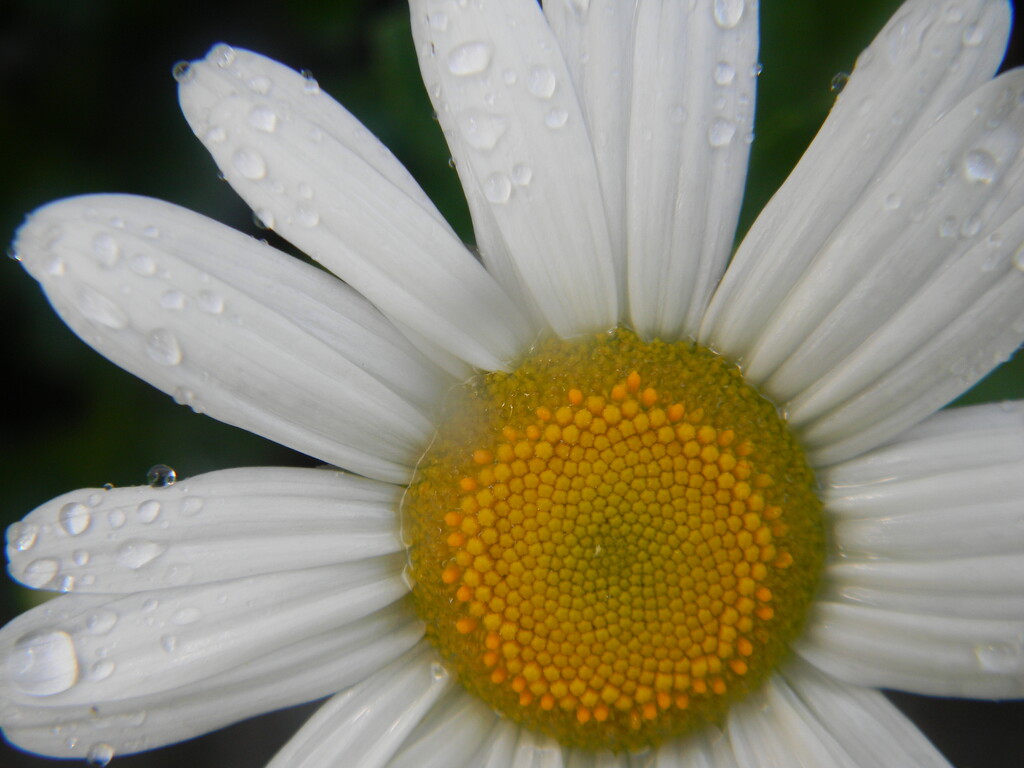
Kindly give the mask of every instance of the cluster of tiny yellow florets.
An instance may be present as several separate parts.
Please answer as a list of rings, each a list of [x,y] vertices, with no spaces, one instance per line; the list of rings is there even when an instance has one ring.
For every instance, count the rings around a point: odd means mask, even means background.
[[[771,501],[774,476],[758,470],[758,447],[751,438],[710,423],[701,405],[666,399],[634,370],[601,394],[570,387],[561,401],[535,407],[517,426],[501,426],[490,445],[465,446],[461,473],[449,476],[453,485],[429,559],[437,594],[448,606],[440,615],[428,606],[434,636],[471,688],[507,714],[570,742],[591,746],[637,746],[630,734],[672,734],[696,708],[695,723],[716,719],[729,692],[748,689],[752,665],[763,679],[766,647],[770,647],[769,665],[781,654],[772,637],[777,607],[773,586],[793,564],[784,509]],[[433,477],[410,493],[433,498]],[[414,576],[423,581],[423,564],[414,560]]]

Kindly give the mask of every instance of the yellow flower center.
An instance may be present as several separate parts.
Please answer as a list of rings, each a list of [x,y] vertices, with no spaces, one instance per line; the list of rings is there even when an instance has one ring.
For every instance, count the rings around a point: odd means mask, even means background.
[[[510,719],[571,745],[592,749],[638,749],[722,719],[730,703],[763,681],[778,664],[802,626],[824,559],[823,522],[813,476],[801,451],[775,407],[744,382],[738,368],[693,343],[644,342],[622,329],[587,340],[544,342],[511,373],[482,374],[458,389],[444,410],[438,434],[422,460],[403,506],[415,604],[430,637],[464,686]]]

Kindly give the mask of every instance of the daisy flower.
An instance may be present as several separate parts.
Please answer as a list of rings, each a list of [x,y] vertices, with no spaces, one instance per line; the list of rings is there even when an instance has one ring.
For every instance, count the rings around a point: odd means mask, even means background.
[[[471,208],[478,254],[466,248],[396,159],[310,78],[252,52],[218,44],[206,58],[174,69],[188,123],[259,220],[321,264],[322,270],[171,203],[117,194],[59,200],[31,214],[13,249],[68,326],[102,354],[193,408],[317,458],[330,468],[238,468],[178,480],[158,470],[148,486],[75,490],[44,504],[8,530],[9,572],[26,586],[64,592],[0,629],[0,723],[8,740],[27,751],[98,762],[189,738],[255,714],[335,694],[272,761],[271,766],[594,766],[945,765],[944,759],[876,689],[881,686],[925,694],[1000,699],[1024,693],[1021,499],[1024,411],[1017,403],[936,412],[1008,357],[1024,341],[1024,72],[993,76],[1004,53],[1011,6],[1001,0],[907,1],[861,56],[821,133],[732,255],[753,127],[758,3],[747,0],[676,2],[411,0],[416,54]]]

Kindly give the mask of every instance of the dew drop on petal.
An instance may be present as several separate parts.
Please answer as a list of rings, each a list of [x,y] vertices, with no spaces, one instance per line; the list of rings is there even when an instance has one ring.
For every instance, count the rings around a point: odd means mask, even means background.
[[[312,72],[307,69],[303,69],[300,73],[304,80],[303,88],[306,93],[311,95],[319,93],[320,89],[319,84]]]
[[[885,208],[889,211],[894,211],[900,208],[903,199],[897,194],[889,194],[884,201]]]
[[[90,559],[90,553],[86,550],[83,549],[73,550],[72,559],[75,564],[81,567],[83,567],[89,563]]]
[[[727,146],[732,140],[736,131],[736,127],[734,123],[724,119],[719,118],[714,120],[708,131],[708,141],[711,146],[716,148]]]
[[[120,253],[120,249],[116,240],[108,233],[104,232],[96,235],[92,241],[92,248],[93,254],[97,262],[102,266],[109,268],[114,266],[119,259]]]
[[[160,304],[163,308],[171,310],[180,310],[184,307],[185,301],[185,297],[183,293],[177,290],[172,289],[164,292],[160,298]]]
[[[166,545],[162,543],[139,539],[132,539],[121,544],[116,551],[116,561],[122,566],[134,570],[141,568],[156,559],[166,551]]]
[[[194,623],[202,617],[202,613],[198,608],[192,607],[187,607],[179,610],[174,613],[171,618],[172,623],[182,626]]]
[[[984,41],[985,35],[984,29],[976,25],[971,25],[964,29],[962,36],[962,41],[965,46],[972,47],[979,45]]]
[[[85,532],[88,528],[91,522],[91,514],[89,509],[83,504],[79,502],[72,502],[62,506],[58,514],[59,523],[62,529],[70,536],[77,536]]]
[[[979,183],[990,184],[994,179],[996,174],[997,162],[990,152],[982,149],[973,149],[964,154],[964,175],[967,180],[973,183]]]
[[[166,487],[174,484],[177,480],[177,476],[174,469],[165,464],[155,464],[147,472],[147,483],[150,487],[159,488]]]
[[[77,656],[71,636],[63,631],[36,631],[22,636],[15,644],[7,663],[10,677],[16,688],[29,695],[46,696],[61,693],[69,689],[77,682],[79,673]]]
[[[457,123],[463,138],[470,146],[476,149],[488,150],[495,147],[508,128],[509,122],[506,117],[476,110],[468,110],[457,115]]]
[[[126,521],[126,516],[123,510],[119,509],[113,509],[107,514],[108,523],[111,529],[118,529],[124,525]]]
[[[548,112],[545,118],[545,125],[549,128],[554,129],[558,129],[564,126],[568,119],[568,112],[562,108],[554,108]]]
[[[172,653],[177,649],[178,638],[173,635],[165,635],[161,637],[161,645],[165,652]]]
[[[507,176],[501,173],[494,173],[486,179],[483,186],[483,190],[486,198],[492,203],[501,204],[506,203],[510,199],[512,188],[511,182]]]
[[[60,564],[58,560],[51,558],[42,558],[31,562],[25,567],[19,580],[31,588],[38,589],[50,584],[55,580],[59,573],[60,568]]]
[[[108,765],[114,757],[115,751],[113,747],[108,744],[102,743],[92,745],[87,752],[86,761],[91,766],[95,766],[102,768]]]
[[[439,662],[433,662],[430,668],[432,679],[439,681],[448,679],[450,674],[446,667]]]
[[[520,186],[526,186],[531,182],[533,175],[533,170],[528,164],[519,163],[512,167],[512,179],[514,183]]]
[[[451,73],[458,76],[466,76],[483,72],[490,64],[492,53],[490,45],[482,42],[470,42],[458,46],[451,50],[448,56],[448,68]]]
[[[273,213],[267,209],[258,209],[253,211],[252,217],[254,225],[259,229],[272,230],[275,224],[275,219]]]
[[[834,95],[839,95],[845,88],[849,80],[850,76],[847,72],[837,72],[832,78],[829,85],[829,91]]]
[[[276,129],[278,120],[277,115],[273,110],[266,106],[256,106],[251,109],[248,118],[248,124],[257,130],[267,133],[273,133]]]
[[[245,178],[252,180],[258,180],[264,178],[267,172],[266,164],[262,156],[254,150],[246,148],[242,148],[235,151],[232,157],[232,163],[235,169]]]
[[[217,44],[211,50],[209,56],[219,68],[227,68],[235,61],[236,53],[231,46],[224,44]]]
[[[194,516],[200,512],[204,505],[203,499],[195,496],[189,496],[182,500],[178,512],[184,517],[190,517]]]
[[[550,68],[544,67],[535,67],[530,71],[527,83],[527,90],[534,96],[538,98],[545,99],[551,98],[555,91],[557,83],[555,74]]]
[[[160,514],[161,510],[161,503],[152,499],[143,502],[136,508],[136,515],[142,524],[149,524],[155,521]]]
[[[189,61],[182,60],[177,62],[172,66],[171,73],[175,81],[181,84],[191,81],[194,77],[194,71]]]
[[[730,29],[736,27],[741,20],[744,12],[744,0],[714,0],[713,5],[713,16],[716,24],[720,27],[726,29]]]
[[[94,663],[89,669],[86,677],[91,681],[96,682],[101,681],[109,677],[115,671],[115,664],[109,660],[104,659]]]
[[[974,649],[975,656],[982,671],[997,674],[1020,674],[1024,668],[1024,653],[1020,645],[1014,645],[1007,643],[1001,642],[997,643],[977,645]]]
[[[713,76],[716,84],[723,86],[729,85],[734,81],[736,73],[734,68],[726,62],[719,62],[715,67],[713,71]]]
[[[129,320],[123,311],[107,298],[91,289],[83,286],[79,292],[77,305],[79,310],[86,319],[103,326],[117,331],[127,326]]]
[[[147,334],[146,350],[149,357],[154,361],[162,365],[171,366],[179,365],[183,358],[181,347],[175,335],[167,329],[156,329]]]
[[[318,225],[320,221],[320,215],[316,210],[306,207],[299,207],[296,211],[295,219],[298,224],[305,227],[314,227]]]
[[[197,304],[202,311],[212,315],[217,315],[223,313],[225,304],[224,299],[220,294],[204,290],[199,292],[197,299]]]
[[[207,132],[205,136],[205,142],[216,144],[223,143],[227,138],[227,131],[221,126],[212,126]]]
[[[38,529],[33,525],[21,522],[16,522],[9,527],[6,534],[8,545],[18,552],[25,552],[31,550],[38,538]]]

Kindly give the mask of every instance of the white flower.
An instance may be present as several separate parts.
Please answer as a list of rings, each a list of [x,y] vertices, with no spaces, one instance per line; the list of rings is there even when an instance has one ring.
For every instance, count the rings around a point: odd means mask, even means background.
[[[958,5],[908,0],[861,58],[817,139],[729,261],[752,133],[757,41],[756,2],[548,2],[411,0],[413,25],[423,73],[470,202],[483,267],[460,242],[410,176],[356,120],[303,76],[255,54],[221,45],[179,75],[184,114],[227,178],[263,221],[346,282],[170,203],[119,195],[71,198],[37,210],[19,232],[16,251],[65,321],[91,346],[184,403],[351,472],[274,468],[219,471],[158,488],[83,489],[46,503],[7,532],[11,575],[29,586],[70,592],[19,617],[0,631],[0,722],[12,743],[43,754],[97,760],[181,740],[261,712],[337,693],[274,760],[275,766],[644,765],[944,765],[944,760],[873,686],[950,696],[1010,698],[1024,695],[1024,545],[1018,504],[1024,490],[1024,412],[1016,403],[934,413],[1012,353],[1024,338],[1024,165],[1024,71],[992,78],[1004,51],[1011,8],[1001,0],[966,0]],[[539,335],[574,337],[620,324],[666,340],[695,338],[743,366],[744,376],[781,406],[819,474],[834,552],[794,658],[730,711],[721,729],[658,745],[641,758],[571,750],[497,716],[449,675],[408,603],[397,505],[435,428],[436,405],[459,377],[514,366]]]

